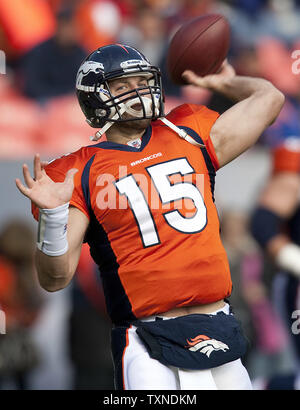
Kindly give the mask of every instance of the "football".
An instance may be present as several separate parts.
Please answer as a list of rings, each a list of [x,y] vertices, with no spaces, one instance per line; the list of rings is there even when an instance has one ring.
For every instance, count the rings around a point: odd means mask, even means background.
[[[173,83],[180,85],[187,84],[181,76],[184,71],[188,69],[194,71],[197,75],[202,76],[216,73],[220,68],[228,53],[230,44],[230,26],[225,17],[219,14],[207,14],[196,18],[182,25],[172,38],[167,51],[167,71],[169,76]]]

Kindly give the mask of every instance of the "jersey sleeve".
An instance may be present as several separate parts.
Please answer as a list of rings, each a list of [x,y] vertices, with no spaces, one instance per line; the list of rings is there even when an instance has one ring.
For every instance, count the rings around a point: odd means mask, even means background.
[[[90,219],[89,213],[84,197],[81,184],[81,178],[84,167],[86,163],[85,161],[79,153],[72,153],[74,154],[69,154],[57,159],[50,162],[45,168],[47,175],[55,182],[63,182],[65,178],[67,171],[73,168],[77,168],[78,170],[74,177],[74,189],[72,197],[70,201],[70,205],[76,207],[81,211]],[[39,217],[39,210],[32,202],[31,206],[32,214],[37,221]]]
[[[292,138],[288,138],[281,144],[272,149],[273,169],[273,173],[286,172],[300,173],[300,139]]]
[[[208,154],[216,171],[220,168],[218,160],[213,143],[210,136],[211,129],[215,122],[219,118],[220,114],[202,105],[188,104],[184,104],[178,107],[177,107],[170,112],[167,117],[170,121],[176,123],[178,126],[183,125],[188,127],[195,131],[201,139],[202,141],[192,135],[193,138],[199,142],[204,143]]]
[[[206,147],[208,153],[214,166],[215,170],[217,170],[220,168],[218,159],[216,154],[215,149],[210,136],[211,129],[218,118],[219,118],[220,114],[202,105],[201,106],[193,105],[192,104],[188,106],[192,109],[196,121],[198,130],[201,138]]]

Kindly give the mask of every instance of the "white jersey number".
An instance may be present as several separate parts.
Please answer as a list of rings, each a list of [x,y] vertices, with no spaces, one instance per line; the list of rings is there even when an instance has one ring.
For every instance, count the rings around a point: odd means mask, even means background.
[[[162,204],[167,204],[177,200],[181,200],[185,198],[192,200],[196,209],[192,217],[185,217],[177,210],[166,212],[163,215],[167,223],[174,229],[181,232],[190,234],[202,231],[205,227],[207,223],[207,212],[202,195],[196,185],[189,182],[183,182],[172,184],[168,176],[174,174],[179,174],[182,176],[195,173],[194,169],[190,165],[186,158],[180,158],[151,166],[146,169],[152,180],[161,200]],[[147,247],[159,244],[160,242],[157,230],[151,211],[144,195],[132,174],[119,180],[115,184],[120,194],[126,196],[136,220],[144,246]]]

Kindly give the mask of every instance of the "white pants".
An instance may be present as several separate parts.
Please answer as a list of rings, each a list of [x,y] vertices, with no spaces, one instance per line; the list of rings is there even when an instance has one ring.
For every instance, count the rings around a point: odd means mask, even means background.
[[[150,357],[143,343],[135,332],[136,326],[132,326],[127,330],[126,339],[127,343],[123,354],[122,363],[122,368],[123,388],[126,390],[251,390],[252,388],[248,374],[240,359],[225,364],[208,370],[187,370],[164,365],[158,361]],[[227,304],[224,308],[212,313],[213,314],[222,311],[229,314],[229,307]]]

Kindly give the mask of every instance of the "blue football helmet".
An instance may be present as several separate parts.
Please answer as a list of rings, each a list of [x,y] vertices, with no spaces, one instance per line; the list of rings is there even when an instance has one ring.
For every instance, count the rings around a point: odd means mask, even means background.
[[[105,131],[115,122],[131,121],[145,119],[150,119],[154,120],[164,116],[164,105],[161,78],[161,74],[159,68],[151,65],[145,56],[136,49],[128,45],[114,44],[99,48],[90,54],[82,63],[78,71],[76,81],[76,90],[79,103],[89,125],[95,128],[101,128],[105,126]],[[110,90],[108,81],[125,76],[145,76],[147,79],[147,85],[128,91],[117,96],[113,96]],[[130,113],[130,117],[122,118],[124,112]],[[139,110],[132,108],[138,103]]]

